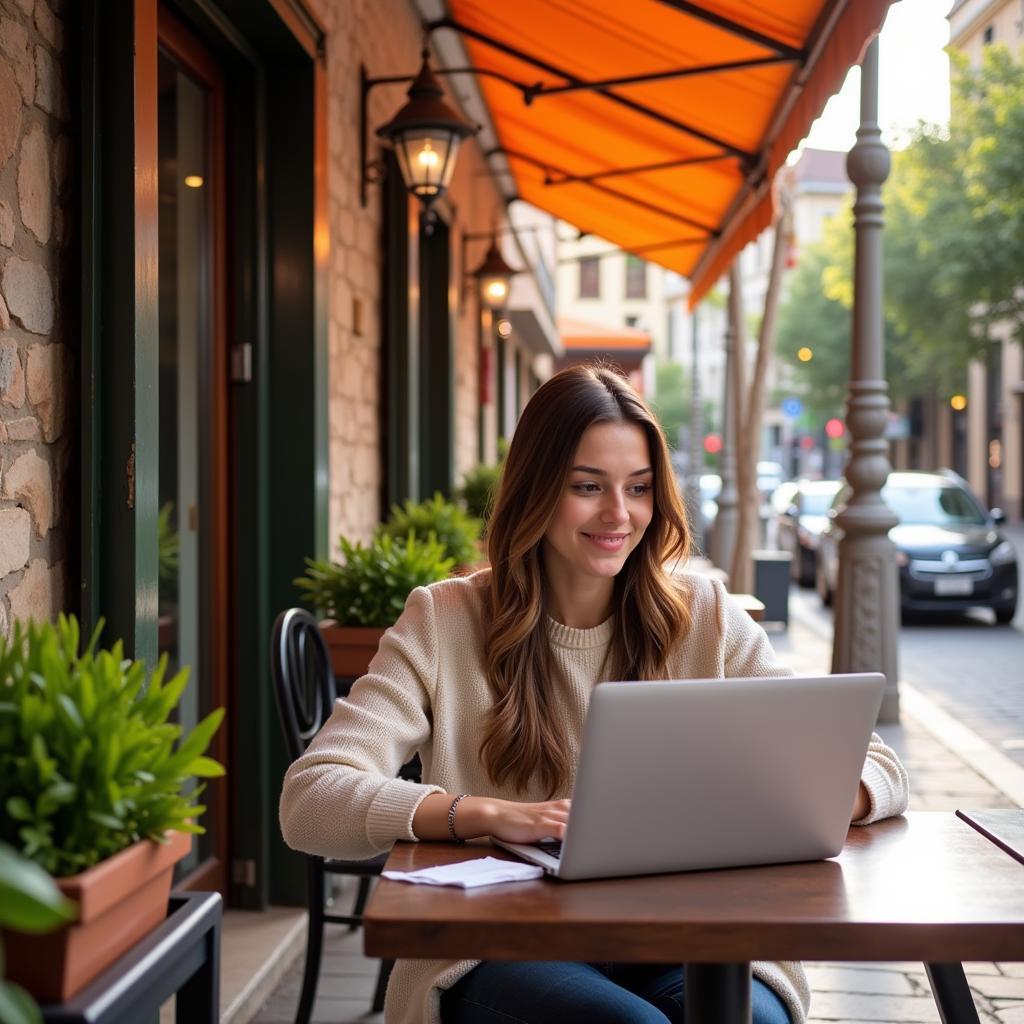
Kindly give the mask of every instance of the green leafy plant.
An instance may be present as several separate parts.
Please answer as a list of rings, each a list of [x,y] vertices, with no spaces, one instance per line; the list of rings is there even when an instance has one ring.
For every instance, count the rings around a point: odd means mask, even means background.
[[[161,581],[176,581],[178,573],[180,556],[180,544],[178,532],[174,527],[172,520],[174,512],[174,502],[167,502],[161,508],[158,515],[158,574]]]
[[[0,843],[0,927],[33,934],[51,931],[74,919],[77,913],[76,905],[63,896],[49,874],[36,864],[21,856],[9,845]],[[2,979],[2,947],[0,947],[0,1020],[8,1024],[37,1024],[41,1019],[37,1005],[32,997],[18,985]]]
[[[417,504],[408,499],[402,506],[392,506],[389,520],[382,529],[383,533],[397,540],[413,535],[416,539],[425,541],[432,535],[442,544],[446,555],[457,565],[471,565],[479,560],[478,542],[482,526],[480,519],[470,515],[458,505],[445,500],[442,494],[435,493],[433,498]]]
[[[152,672],[143,661],[126,661],[120,640],[107,650],[97,648],[102,621],[80,655],[80,632],[76,618],[61,616],[57,624],[16,624],[10,642],[0,639],[0,808],[0,838],[53,875],[64,876],[81,871],[146,837],[162,842],[168,829],[200,834],[205,830],[194,821],[206,809],[195,802],[203,787],[187,790],[193,778],[222,776],[223,766],[203,754],[223,718],[223,708],[211,712],[184,737],[182,727],[168,720],[189,681],[187,667],[165,682],[166,654]]]
[[[465,475],[458,495],[470,514],[480,519],[486,524],[501,476],[508,445],[503,438],[499,443],[498,462],[493,464],[480,463]]]
[[[446,578],[454,565],[454,560],[446,556],[444,546],[436,539],[419,540],[411,534],[401,541],[379,531],[368,546],[339,538],[343,562],[307,559],[307,572],[294,581],[307,602],[342,625],[385,628],[393,625],[401,613],[409,593],[415,588]]]

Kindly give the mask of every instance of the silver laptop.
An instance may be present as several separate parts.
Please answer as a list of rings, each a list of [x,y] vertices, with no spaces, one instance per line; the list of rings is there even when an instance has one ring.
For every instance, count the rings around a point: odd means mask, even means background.
[[[593,689],[564,841],[531,845],[493,841],[562,879],[599,878],[820,859],[838,855],[846,837],[867,748],[881,702],[886,679],[880,673],[829,676],[604,683]]]

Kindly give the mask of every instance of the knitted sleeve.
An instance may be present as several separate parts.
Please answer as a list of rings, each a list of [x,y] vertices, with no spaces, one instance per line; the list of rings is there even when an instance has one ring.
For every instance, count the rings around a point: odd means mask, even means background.
[[[779,662],[765,632],[731,596],[719,580],[712,579],[716,602],[720,634],[723,646],[724,673],[725,677],[778,677],[793,675],[793,670]]]
[[[365,859],[389,848],[397,839],[415,840],[411,820],[422,798],[441,789],[396,778],[397,771],[431,735],[431,702],[437,675],[437,635],[432,595],[423,587],[413,591],[398,622],[384,634],[367,674],[355,683],[347,699],[337,701],[332,714],[305,751],[286,771],[279,807],[281,831],[287,845],[304,852],[341,859]]]
[[[906,769],[893,749],[888,746],[877,733],[872,733],[861,778],[869,797],[870,805],[869,811],[864,817],[853,822],[854,825],[866,825],[879,820],[904,813],[907,809],[909,798],[909,777]]]

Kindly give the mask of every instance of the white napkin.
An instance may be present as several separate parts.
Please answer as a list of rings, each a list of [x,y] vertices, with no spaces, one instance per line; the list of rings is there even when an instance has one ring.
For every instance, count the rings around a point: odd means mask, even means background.
[[[542,877],[544,873],[541,867],[529,864],[487,857],[427,868],[411,872],[383,871],[382,876],[389,879],[418,884],[472,888],[506,882],[524,881]]]

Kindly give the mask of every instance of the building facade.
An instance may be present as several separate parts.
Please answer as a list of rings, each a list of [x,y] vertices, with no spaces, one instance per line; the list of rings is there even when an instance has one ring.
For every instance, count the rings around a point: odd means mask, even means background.
[[[514,228],[537,213],[510,208],[510,185],[487,162],[488,116],[470,78],[444,78],[448,102],[483,129],[461,147],[450,188],[427,219],[375,132],[397,112],[418,66],[428,5],[404,0],[136,0],[112,5],[64,0],[0,0],[0,626],[74,611],[89,629],[103,617],[105,644],[123,638],[128,654],[154,662],[163,653],[193,674],[180,714],[186,726],[217,705],[228,710],[213,751],[229,772],[210,786],[206,828],[184,868],[189,883],[222,889],[236,905],[256,907],[301,894],[301,861],[280,843],[276,821],[277,788],[286,763],[270,686],[267,651],[273,617],[299,600],[293,584],[308,557],[333,553],[339,536],[365,541],[394,502],[452,492],[467,469],[497,453],[497,442],[560,352],[554,328],[552,251]],[[493,238],[518,274],[501,314],[483,308],[473,274]],[[436,66],[466,66],[455,40],[439,40],[430,55]]]

